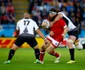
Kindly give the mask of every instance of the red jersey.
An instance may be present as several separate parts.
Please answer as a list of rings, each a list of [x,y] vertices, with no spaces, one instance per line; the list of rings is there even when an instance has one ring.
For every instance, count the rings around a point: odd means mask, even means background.
[[[51,37],[56,40],[60,42],[63,40],[62,33],[63,35],[64,29],[64,28],[66,25],[65,21],[63,19],[59,19],[61,20],[56,21],[50,29],[52,32],[53,30],[54,35],[52,36]]]

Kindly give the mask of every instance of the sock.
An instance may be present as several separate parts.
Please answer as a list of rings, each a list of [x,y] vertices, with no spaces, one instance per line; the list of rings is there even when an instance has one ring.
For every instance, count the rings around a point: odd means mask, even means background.
[[[43,61],[45,53],[45,50],[41,50],[40,53],[40,61]]]
[[[16,50],[11,49],[9,53],[8,60],[11,60],[14,55],[15,51]]]
[[[85,49],[85,44],[83,44],[83,49]]]
[[[56,57],[57,59],[59,56],[59,54],[57,52],[53,51],[50,55],[52,55]]]
[[[39,49],[34,49],[35,51],[35,55],[36,59],[40,60],[39,59],[40,52]]]
[[[69,48],[70,56],[71,60],[74,60],[74,48],[70,49]]]

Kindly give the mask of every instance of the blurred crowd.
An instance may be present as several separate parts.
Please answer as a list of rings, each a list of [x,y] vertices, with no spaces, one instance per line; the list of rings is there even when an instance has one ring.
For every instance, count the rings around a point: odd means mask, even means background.
[[[44,18],[45,20],[48,16],[48,13],[51,8],[56,8],[58,12],[59,11],[62,11],[72,20],[75,25],[80,24],[80,32],[81,34],[81,29],[85,30],[85,0],[27,0],[29,1],[28,8],[29,6],[28,11],[31,15],[32,13],[32,19],[37,22],[38,26],[40,26]],[[16,20],[14,7],[12,3],[12,0],[0,0],[0,28],[1,30],[1,25],[6,24],[15,24],[16,22],[15,23]],[[44,34],[45,35],[49,33],[44,30],[42,28],[41,30]]]
[[[0,25],[7,24],[14,24],[16,20],[15,16],[15,12],[14,7],[12,3],[12,0],[0,0]]]
[[[81,29],[85,29],[85,0],[30,0],[30,2],[28,10],[29,13],[32,14],[32,17],[38,24],[40,26],[42,21],[44,20],[42,19],[46,19],[48,15],[49,10],[52,8],[56,8],[58,10],[56,11],[61,11],[65,13],[74,23],[75,25],[80,24],[80,32],[81,30]]]

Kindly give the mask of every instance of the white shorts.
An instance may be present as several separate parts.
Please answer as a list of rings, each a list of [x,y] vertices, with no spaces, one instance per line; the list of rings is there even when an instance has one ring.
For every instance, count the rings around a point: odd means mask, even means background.
[[[52,37],[48,35],[46,38],[50,41],[55,48],[57,48],[59,46],[59,42],[53,39]]]

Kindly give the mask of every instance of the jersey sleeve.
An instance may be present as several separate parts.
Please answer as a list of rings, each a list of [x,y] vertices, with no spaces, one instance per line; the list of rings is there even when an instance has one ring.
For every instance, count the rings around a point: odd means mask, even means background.
[[[17,22],[16,29],[17,30],[19,30],[19,22]]]
[[[34,27],[36,31],[38,28],[39,28],[36,22],[34,22]]]
[[[61,24],[60,25],[64,28],[68,27],[67,26],[64,20],[62,18],[60,22]]]

